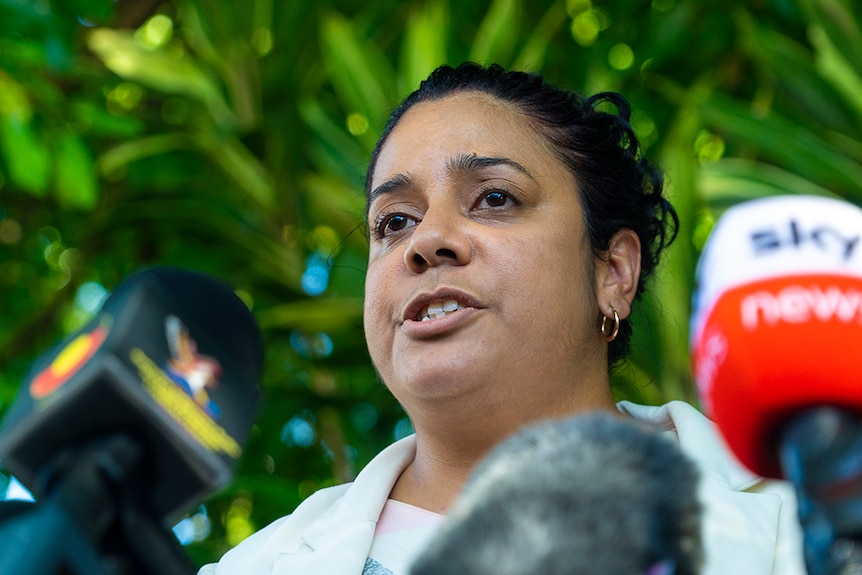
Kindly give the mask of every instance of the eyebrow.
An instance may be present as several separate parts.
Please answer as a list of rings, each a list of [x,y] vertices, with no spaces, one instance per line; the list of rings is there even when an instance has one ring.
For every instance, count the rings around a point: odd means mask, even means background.
[[[490,167],[503,166],[507,166],[525,175],[531,179],[534,179],[532,175],[527,169],[517,162],[511,159],[503,157],[491,157],[477,156],[474,154],[460,154],[451,160],[449,166],[450,171],[455,172],[476,172]]]
[[[448,170],[453,173],[463,173],[478,172],[491,167],[502,166],[507,166],[523,174],[531,179],[535,180],[530,172],[516,161],[503,157],[486,157],[473,154],[460,154],[449,161]],[[409,174],[397,174],[376,187],[370,192],[367,204],[371,204],[380,196],[395,192],[411,187],[413,182]]]
[[[369,194],[367,205],[371,205],[379,196],[394,192],[408,188],[412,185],[412,178],[406,174],[397,174],[373,189]]]

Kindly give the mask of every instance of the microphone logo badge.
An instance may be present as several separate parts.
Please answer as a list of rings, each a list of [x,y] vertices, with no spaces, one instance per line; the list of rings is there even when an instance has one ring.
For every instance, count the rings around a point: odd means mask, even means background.
[[[791,218],[788,224],[786,233],[778,228],[764,229],[756,231],[751,234],[751,239],[755,255],[767,255],[788,247],[792,248],[801,249],[808,245],[827,252],[837,249],[843,261],[850,260],[856,247],[862,238],[858,235],[849,236],[832,226],[825,224],[805,229],[796,218]]]
[[[54,358],[49,365],[32,379],[30,386],[30,394],[35,399],[42,399],[50,395],[70,379],[98,350],[107,338],[112,322],[111,316],[104,314],[96,327],[88,332],[81,333],[69,342]]]
[[[198,353],[196,341],[190,337],[187,329],[177,317],[168,315],[165,322],[166,339],[171,356],[162,368],[139,347],[132,348],[128,357],[136,367],[145,391],[154,401],[207,450],[224,454],[237,460],[242,452],[240,445],[216,420],[221,411],[218,405],[210,399],[207,391],[216,388],[223,369],[216,359]]]
[[[214,358],[198,354],[196,342],[190,337],[187,329],[176,316],[170,315],[165,318],[166,337],[172,357],[167,361],[166,372],[169,377],[213,417],[217,417],[221,413],[219,408],[210,398],[206,390],[216,388],[223,369],[218,361]]]

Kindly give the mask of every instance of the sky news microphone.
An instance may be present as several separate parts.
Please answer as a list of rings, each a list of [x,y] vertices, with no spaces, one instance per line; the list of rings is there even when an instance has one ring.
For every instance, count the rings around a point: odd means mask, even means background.
[[[36,360],[0,428],[0,462],[40,500],[37,508],[60,499],[59,511],[45,521],[56,527],[68,519],[99,523],[79,529],[90,534],[96,548],[118,523],[131,540],[170,526],[208,495],[227,485],[253,424],[259,399],[263,352],[262,337],[251,312],[226,284],[202,274],[174,268],[151,268],[132,275],[118,285],[99,311],[84,327]],[[144,543],[130,543],[139,547],[135,561],[152,562],[155,570],[134,572],[167,572]],[[4,565],[13,565],[9,550],[0,559],[0,574],[5,575]],[[33,534],[24,534],[29,541],[20,552],[25,553]],[[30,558],[44,563],[47,556]]]
[[[700,572],[703,556],[700,523],[701,508],[697,495],[699,475],[694,464],[683,454],[677,443],[641,423],[604,413],[593,413],[557,420],[549,420],[524,429],[496,447],[476,468],[441,528],[412,566],[409,575],[596,575],[693,575]]]
[[[862,427],[862,387],[859,383],[862,348],[862,210],[845,201],[815,196],[778,196],[742,203],[726,211],[716,225],[699,261],[692,329],[692,362],[702,408],[717,424],[739,461],[762,476],[792,480],[798,492],[809,573],[839,573],[850,564],[862,566]]]

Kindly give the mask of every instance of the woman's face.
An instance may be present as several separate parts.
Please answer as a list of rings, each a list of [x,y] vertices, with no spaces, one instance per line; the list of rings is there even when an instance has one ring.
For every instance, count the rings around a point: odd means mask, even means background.
[[[371,241],[365,296],[365,332],[371,357],[383,380],[411,415],[424,404],[458,398],[489,409],[501,402],[529,409],[533,404],[562,399],[582,380],[600,378],[607,385],[605,351],[598,332],[596,264],[587,241],[575,179],[518,109],[480,93],[466,92],[415,105],[404,115],[380,151],[371,183],[369,218]]]

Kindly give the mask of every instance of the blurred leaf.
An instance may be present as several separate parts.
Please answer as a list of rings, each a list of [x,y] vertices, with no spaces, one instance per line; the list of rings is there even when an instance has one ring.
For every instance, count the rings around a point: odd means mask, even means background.
[[[822,28],[822,33],[834,46],[835,52],[841,55],[852,69],[857,77],[862,77],[862,28],[847,2],[840,0],[800,0],[800,4],[804,7],[815,29]],[[817,41],[812,38],[812,43]]]
[[[33,115],[33,109],[26,92],[22,85],[2,69],[0,69],[0,117],[7,117],[23,123],[29,123]]]
[[[9,176],[13,183],[25,190],[39,197],[44,197],[50,178],[50,156],[47,145],[33,131],[33,108],[24,87],[0,68],[0,154],[5,160]]]
[[[827,189],[786,170],[759,162],[744,159],[726,158],[714,163],[707,163],[700,168],[698,186],[705,202],[714,207],[724,206],[761,197],[782,194],[816,195],[821,196],[836,197],[836,194]]]
[[[138,139],[120,144],[110,149],[99,157],[98,164],[100,171],[104,176],[111,177],[114,173],[135,161],[148,157],[182,149],[194,149],[194,144],[186,134],[175,133],[173,134],[162,134]]]
[[[529,71],[536,71],[541,69],[550,46],[557,33],[569,19],[563,2],[554,2],[546,11],[538,25],[533,31],[513,64],[513,69]]]
[[[213,38],[213,32],[206,24],[202,15],[202,9],[193,1],[178,2],[178,11],[182,22],[182,26],[179,31],[197,55],[210,66],[214,68],[220,64],[221,60],[218,48]]]
[[[420,82],[442,63],[447,61],[446,54],[446,36],[449,16],[446,3],[442,0],[432,0],[411,13],[408,20],[401,49],[400,66],[398,81],[398,92],[401,97],[405,96],[417,88]]]
[[[818,70],[844,98],[852,107],[857,114],[856,123],[857,128],[862,129],[862,76],[856,73],[845,56],[841,54],[823,29],[813,27],[810,32],[811,40],[816,50],[816,61]]]
[[[61,137],[57,146],[56,165],[56,193],[60,206],[69,209],[89,210],[96,206],[99,193],[92,155],[82,139],[72,132],[66,132]]]
[[[365,203],[364,195],[359,187],[346,185],[339,180],[327,175],[310,174],[303,181],[303,186],[308,192],[311,213],[315,216],[315,221],[330,222],[345,233],[349,233],[359,228],[363,231],[358,235],[364,247],[366,247],[364,228],[365,219],[364,215]]]
[[[340,126],[332,121],[318,101],[313,98],[307,98],[299,103],[298,110],[303,120],[313,131],[317,141],[308,143],[305,148],[314,162],[316,168],[322,172],[339,174],[344,180],[361,186],[364,179],[365,169],[371,148],[366,149],[359,145],[356,139]]]
[[[840,193],[862,198],[862,165],[852,160],[841,151],[819,137],[807,127],[787,120],[775,112],[763,117],[753,115],[746,104],[715,92],[698,108],[707,122],[731,137],[751,144],[781,164],[794,167],[802,176]]]
[[[144,158],[178,150],[198,150],[210,157],[237,186],[258,204],[266,209],[275,206],[275,193],[268,173],[258,159],[254,156],[238,141],[232,138],[219,138],[215,135],[203,133],[193,134],[174,133],[142,138],[118,145],[102,155],[99,159],[99,167],[102,174],[108,177],[133,162]]]
[[[200,58],[210,69],[219,71],[222,80],[228,91],[239,126],[247,129],[257,124],[260,119],[257,60],[248,42],[253,32],[246,29],[245,22],[237,22],[237,7],[219,2],[198,0],[181,3],[182,31],[186,40]],[[259,4],[255,8],[255,15],[268,9]],[[240,8],[242,14],[246,13],[246,9]],[[204,4],[200,8],[197,3]]]
[[[50,153],[47,145],[32,132],[31,126],[17,118],[2,116],[0,120],[0,148],[6,161],[6,165],[10,179],[16,185],[38,197],[44,197],[50,178]]]
[[[262,329],[302,329],[324,331],[337,331],[355,324],[362,316],[363,302],[358,298],[325,298],[311,301],[306,300],[281,304],[257,313],[257,319]]]
[[[356,112],[366,118],[375,133],[380,128],[385,116],[395,101],[394,86],[394,75],[389,64],[373,45],[359,39],[353,26],[341,15],[333,13],[322,18],[322,30],[323,54],[330,79],[348,114]],[[376,140],[376,135],[372,132],[367,135],[372,140]]]
[[[789,97],[789,101],[799,105],[801,109],[807,113],[816,113],[823,123],[837,129],[845,129],[852,118],[846,104],[831,90],[814,64],[814,56],[811,51],[799,43],[771,29],[759,26],[748,12],[738,11],[735,16],[745,44],[747,53],[759,64],[764,74],[769,74],[777,84],[785,89]]]
[[[862,139],[856,139],[844,133],[829,130],[824,133],[824,138],[837,148],[842,150],[847,156],[857,163],[862,164]],[[862,137],[862,132],[856,130],[851,132],[855,135]]]
[[[11,42],[8,36],[0,39],[0,43],[3,49],[2,56],[3,68],[0,68],[0,77],[4,74],[15,75],[28,71],[31,76],[46,67],[46,46],[41,40],[23,39],[19,42]]]
[[[514,50],[519,34],[519,28],[521,16],[521,0],[494,0],[482,21],[474,39],[470,52],[470,60],[487,65],[493,63],[508,64]]]
[[[241,142],[234,138],[218,137],[211,134],[201,133],[197,135],[196,140],[222,170],[229,177],[236,183],[237,187],[264,208],[272,208],[276,205],[275,193],[270,174],[260,160],[245,147]]]
[[[225,217],[225,206],[220,206],[210,198],[200,199],[181,196],[176,198],[129,201],[116,207],[104,216],[103,225],[110,229],[122,229],[140,222],[149,223],[153,222],[168,223],[181,230],[182,236],[191,237],[192,233],[205,238],[209,247],[216,240],[219,246],[229,252],[234,266],[241,264],[254,269],[260,276],[277,283],[281,290],[290,289],[299,292],[303,264],[300,251],[296,246],[285,245],[274,240],[263,225],[254,227],[238,219],[240,214],[232,213],[230,217]],[[202,256],[196,253],[195,260],[199,260]]]
[[[123,138],[129,138],[139,135],[145,128],[145,124],[140,118],[133,116],[119,116],[109,113],[101,103],[97,104],[92,102],[77,102],[72,104],[71,108],[75,121],[80,127],[81,131],[85,132],[85,137],[98,136],[103,136]]]
[[[223,128],[230,128],[237,124],[232,112],[226,103],[217,84],[191,57],[176,46],[158,50],[151,50],[138,45],[135,41],[131,32],[101,28],[92,30],[88,36],[88,47],[100,57],[107,67],[119,76],[165,93],[186,95],[204,104],[216,123]]]

